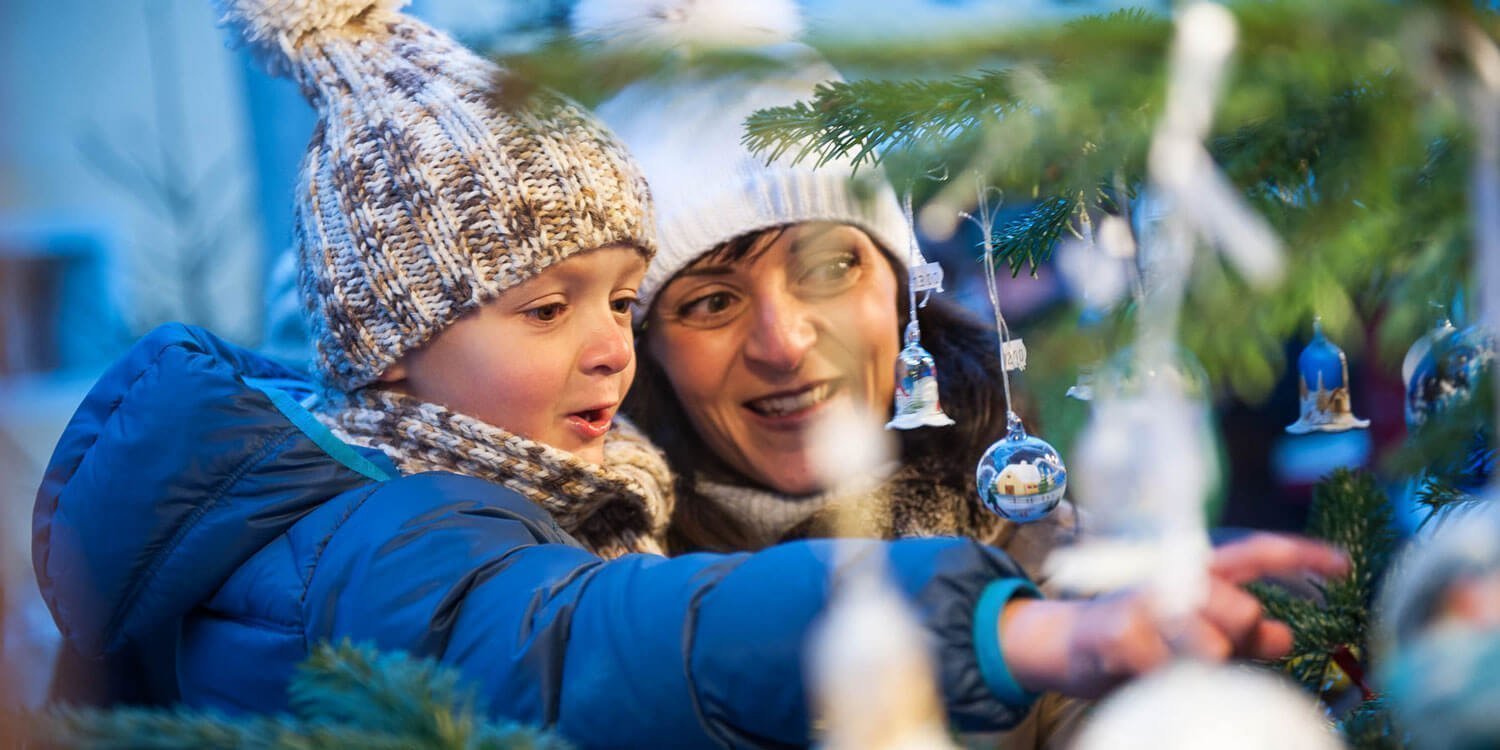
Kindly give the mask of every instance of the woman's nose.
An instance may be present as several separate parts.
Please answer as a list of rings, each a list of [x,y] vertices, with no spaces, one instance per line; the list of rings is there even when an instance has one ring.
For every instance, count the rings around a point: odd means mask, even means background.
[[[588,373],[613,374],[624,370],[631,364],[634,353],[632,335],[628,324],[622,325],[616,317],[610,315],[591,324],[586,339],[581,359],[581,367]]]
[[[753,328],[745,343],[744,354],[748,360],[780,370],[796,370],[817,341],[817,331],[807,309],[801,302],[790,296],[777,296],[757,301],[754,307]]]

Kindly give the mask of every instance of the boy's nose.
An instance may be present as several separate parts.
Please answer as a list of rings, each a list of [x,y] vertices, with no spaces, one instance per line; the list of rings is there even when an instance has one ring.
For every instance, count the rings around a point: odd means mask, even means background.
[[[607,374],[611,374],[625,370],[631,364],[634,354],[632,334],[629,325],[622,325],[612,317],[595,324],[589,331],[582,356],[581,366],[586,372]]]

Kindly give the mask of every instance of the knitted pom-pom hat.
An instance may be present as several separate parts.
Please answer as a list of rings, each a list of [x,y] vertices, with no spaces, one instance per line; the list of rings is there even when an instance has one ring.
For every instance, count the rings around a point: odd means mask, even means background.
[[[728,240],[779,225],[811,221],[846,223],[861,228],[903,265],[909,261],[912,234],[893,189],[877,170],[862,169],[857,180],[852,162],[839,158],[814,168],[811,159],[794,165],[789,155],[768,164],[763,156],[750,153],[742,143],[745,119],[755,111],[811,98],[818,83],[842,80],[839,74],[807,46],[794,42],[802,27],[794,2],[784,0],[583,0],[572,13],[574,35],[582,39],[635,48],[679,51],[687,55],[703,49],[726,48],[753,50],[786,63],[773,69],[717,75],[712,72],[636,83],[596,108],[600,117],[616,132],[642,165],[656,201],[660,249],[642,284],[640,314],[645,313],[664,284],[700,256]]]
[[[316,366],[330,386],[347,392],[372,382],[391,365],[463,315],[569,255],[611,244],[631,244],[649,255],[656,245],[646,185],[634,162],[606,128],[572,102],[549,92],[534,93],[513,110],[496,107],[495,87],[503,86],[501,69],[400,10],[407,0],[216,0],[223,17],[272,73],[294,79],[319,115],[296,188],[295,232],[303,309],[316,349]]]

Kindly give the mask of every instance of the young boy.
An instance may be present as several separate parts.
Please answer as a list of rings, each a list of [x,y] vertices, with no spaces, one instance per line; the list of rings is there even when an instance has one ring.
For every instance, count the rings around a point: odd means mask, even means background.
[[[788,544],[756,555],[660,557],[655,551],[669,509],[668,478],[658,456],[612,423],[633,371],[628,312],[653,242],[646,189],[630,159],[605,130],[568,101],[540,92],[523,107],[497,109],[490,94],[498,70],[399,10],[400,0],[234,0],[226,16],[280,70],[295,78],[320,114],[297,194],[297,236],[305,313],[317,347],[318,390],[293,372],[190,327],[166,325],[144,338],[95,385],[60,441],[37,497],[34,551],[38,579],[71,654],[98,672],[88,683],[94,701],[192,705],[261,713],[286,710],[288,676],[315,643],[346,638],[441,660],[458,668],[493,715],[551,726],[582,747],[805,746],[812,725],[803,691],[802,646],[831,584],[832,547],[824,543]],[[969,541],[929,539],[869,547],[889,557],[895,584],[915,603],[936,647],[950,719],[961,729],[1001,729],[1025,714],[1030,688],[1098,689],[1121,676],[1108,666],[1137,662],[1100,653],[1130,634],[1156,636],[1107,617],[1118,605],[1006,604],[1035,592],[1005,555]],[[1012,648],[1001,654],[1001,611]]]

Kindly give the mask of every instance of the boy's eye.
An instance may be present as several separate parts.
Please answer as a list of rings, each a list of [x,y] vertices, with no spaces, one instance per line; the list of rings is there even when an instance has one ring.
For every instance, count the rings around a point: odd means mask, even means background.
[[[626,315],[630,314],[638,303],[638,298],[631,296],[616,299],[611,301],[611,308],[617,314],[622,315]]]
[[[525,314],[539,322],[551,322],[556,320],[562,313],[565,306],[561,303],[552,303],[528,309]]]

